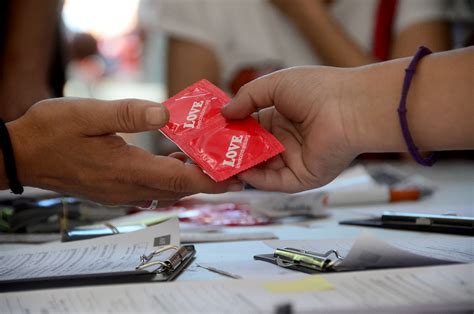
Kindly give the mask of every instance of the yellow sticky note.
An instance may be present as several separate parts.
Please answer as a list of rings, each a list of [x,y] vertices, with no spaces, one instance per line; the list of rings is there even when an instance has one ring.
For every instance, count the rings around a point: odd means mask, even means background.
[[[264,283],[262,286],[271,292],[276,293],[302,292],[306,292],[323,291],[333,289],[335,288],[332,284],[322,277],[317,275],[308,276],[301,279],[291,280],[285,280],[269,282]]]

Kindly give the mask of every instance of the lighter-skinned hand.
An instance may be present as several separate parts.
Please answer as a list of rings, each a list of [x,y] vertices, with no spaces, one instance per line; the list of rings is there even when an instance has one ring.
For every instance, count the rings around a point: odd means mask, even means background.
[[[358,152],[351,143],[346,122],[347,109],[339,101],[338,97],[343,87],[344,72],[335,68],[313,67],[299,67],[276,72],[253,81],[243,86],[230,104],[223,108],[222,112],[225,117],[231,119],[241,119],[258,110],[258,121],[277,138],[287,149],[276,157],[258,167],[249,170],[239,175],[241,180],[259,189],[276,191],[295,192],[318,187],[331,181],[357,156]]]

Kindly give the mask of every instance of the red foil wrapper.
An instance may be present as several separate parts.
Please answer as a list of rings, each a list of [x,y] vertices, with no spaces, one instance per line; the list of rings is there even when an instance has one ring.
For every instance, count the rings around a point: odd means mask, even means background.
[[[222,181],[267,160],[284,151],[284,147],[275,137],[260,126],[257,121],[250,117],[240,120],[226,120],[220,113],[221,107],[231,101],[229,97],[222,91],[206,80],[200,80],[163,103],[168,108],[170,115],[169,123],[160,130],[195,162],[215,181]]]

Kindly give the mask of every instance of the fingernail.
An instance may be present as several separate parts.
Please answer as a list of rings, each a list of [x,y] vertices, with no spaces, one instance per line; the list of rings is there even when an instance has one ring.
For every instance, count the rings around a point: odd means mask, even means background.
[[[154,106],[147,109],[146,112],[146,121],[149,125],[154,126],[162,126],[166,124],[168,119],[168,112],[166,108],[161,105],[157,105],[159,106]]]
[[[228,190],[230,192],[235,192],[242,191],[244,187],[245,186],[241,183],[233,183],[229,185]]]
[[[231,102],[230,102],[226,104],[221,108],[221,111],[225,111],[229,109],[227,108],[233,103]]]

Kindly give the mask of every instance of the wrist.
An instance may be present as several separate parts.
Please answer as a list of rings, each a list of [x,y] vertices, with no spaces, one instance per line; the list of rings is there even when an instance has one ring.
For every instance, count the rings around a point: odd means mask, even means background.
[[[376,65],[357,68],[348,71],[348,77],[346,81],[346,87],[344,95],[344,102],[349,105],[347,122],[351,140],[354,150],[359,153],[396,152],[406,151],[406,146],[401,132],[397,109],[400,99],[406,64],[409,60],[404,59],[399,61],[385,63],[380,66]]]

